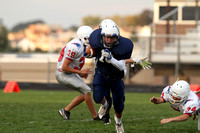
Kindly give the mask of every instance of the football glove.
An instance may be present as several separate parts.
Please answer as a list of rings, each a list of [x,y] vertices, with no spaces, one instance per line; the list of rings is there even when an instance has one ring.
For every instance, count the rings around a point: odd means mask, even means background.
[[[133,62],[131,65],[132,70],[134,71],[135,69],[135,64]]]
[[[101,51],[101,55],[107,59],[108,60],[110,60],[112,57],[111,52],[107,49],[105,49]]]
[[[141,59],[134,58],[130,58],[136,63],[134,64],[139,64],[143,69],[147,70],[151,68],[152,63],[151,63],[147,61],[145,61],[147,58],[148,57]]]
[[[104,58],[105,58],[102,54],[101,57],[99,59],[100,62],[104,62]],[[102,48],[101,53],[103,53],[104,49],[103,50]]]

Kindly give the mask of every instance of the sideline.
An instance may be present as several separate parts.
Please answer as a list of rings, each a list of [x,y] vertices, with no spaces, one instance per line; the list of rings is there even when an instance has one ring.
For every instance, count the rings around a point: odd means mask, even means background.
[[[22,82],[18,82],[18,84],[21,90],[49,90],[53,91],[53,90],[57,91],[58,90],[67,90],[71,91],[73,89],[65,87],[64,87],[56,83],[50,83],[52,84],[44,83],[32,83]],[[163,87],[164,89],[164,86],[154,85],[146,85],[134,84],[132,85],[125,85],[125,92],[147,92],[151,93],[156,92],[160,92],[161,94]],[[6,84],[6,82],[0,82],[0,89],[2,89],[3,90]],[[92,85],[93,84],[87,84],[92,88],[93,88]]]

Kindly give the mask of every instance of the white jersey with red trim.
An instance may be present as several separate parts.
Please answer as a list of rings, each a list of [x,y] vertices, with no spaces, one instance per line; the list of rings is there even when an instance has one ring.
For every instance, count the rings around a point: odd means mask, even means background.
[[[200,100],[198,96],[192,91],[190,91],[188,96],[187,100],[179,105],[175,105],[170,103],[170,105],[174,110],[182,112],[183,114],[187,114],[191,115],[195,113],[196,111],[200,109]],[[171,86],[168,86],[164,88],[162,92],[161,97],[166,101],[164,102],[169,102],[169,95]]]
[[[82,42],[77,38],[75,39],[74,39],[67,43],[64,48],[60,51],[60,55],[57,63],[57,69],[58,69],[62,70],[62,66],[64,62],[64,61],[66,58],[72,61],[69,66],[70,67],[74,69],[78,69],[80,70],[83,66],[85,62],[84,51],[84,47]]]

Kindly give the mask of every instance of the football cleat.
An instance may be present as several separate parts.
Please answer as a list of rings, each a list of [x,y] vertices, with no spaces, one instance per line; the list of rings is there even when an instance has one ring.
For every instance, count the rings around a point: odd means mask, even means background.
[[[115,115],[114,117],[116,130],[117,133],[124,133],[123,123],[120,121],[120,123],[117,123],[117,117]]]
[[[107,125],[111,123],[110,115],[109,114],[105,114],[107,115],[104,115],[102,119],[105,125]]]
[[[109,104],[107,104],[106,108],[105,106],[101,104],[101,105],[98,112],[99,118],[102,119],[106,112],[109,106]]]
[[[101,120],[98,115],[97,117],[92,119],[93,121],[97,121]]]
[[[65,110],[64,109],[63,107],[62,109],[58,111],[60,115],[65,119],[63,120],[70,120],[70,112]]]
[[[121,124],[115,124],[116,130],[117,133],[124,133],[123,124],[124,123],[119,123]]]

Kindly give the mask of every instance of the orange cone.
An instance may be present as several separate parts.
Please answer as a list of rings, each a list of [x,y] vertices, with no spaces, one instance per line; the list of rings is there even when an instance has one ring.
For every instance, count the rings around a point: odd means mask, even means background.
[[[6,84],[5,88],[4,89],[4,93],[9,93],[16,92],[20,92],[20,89],[17,82],[15,81],[8,81]]]

